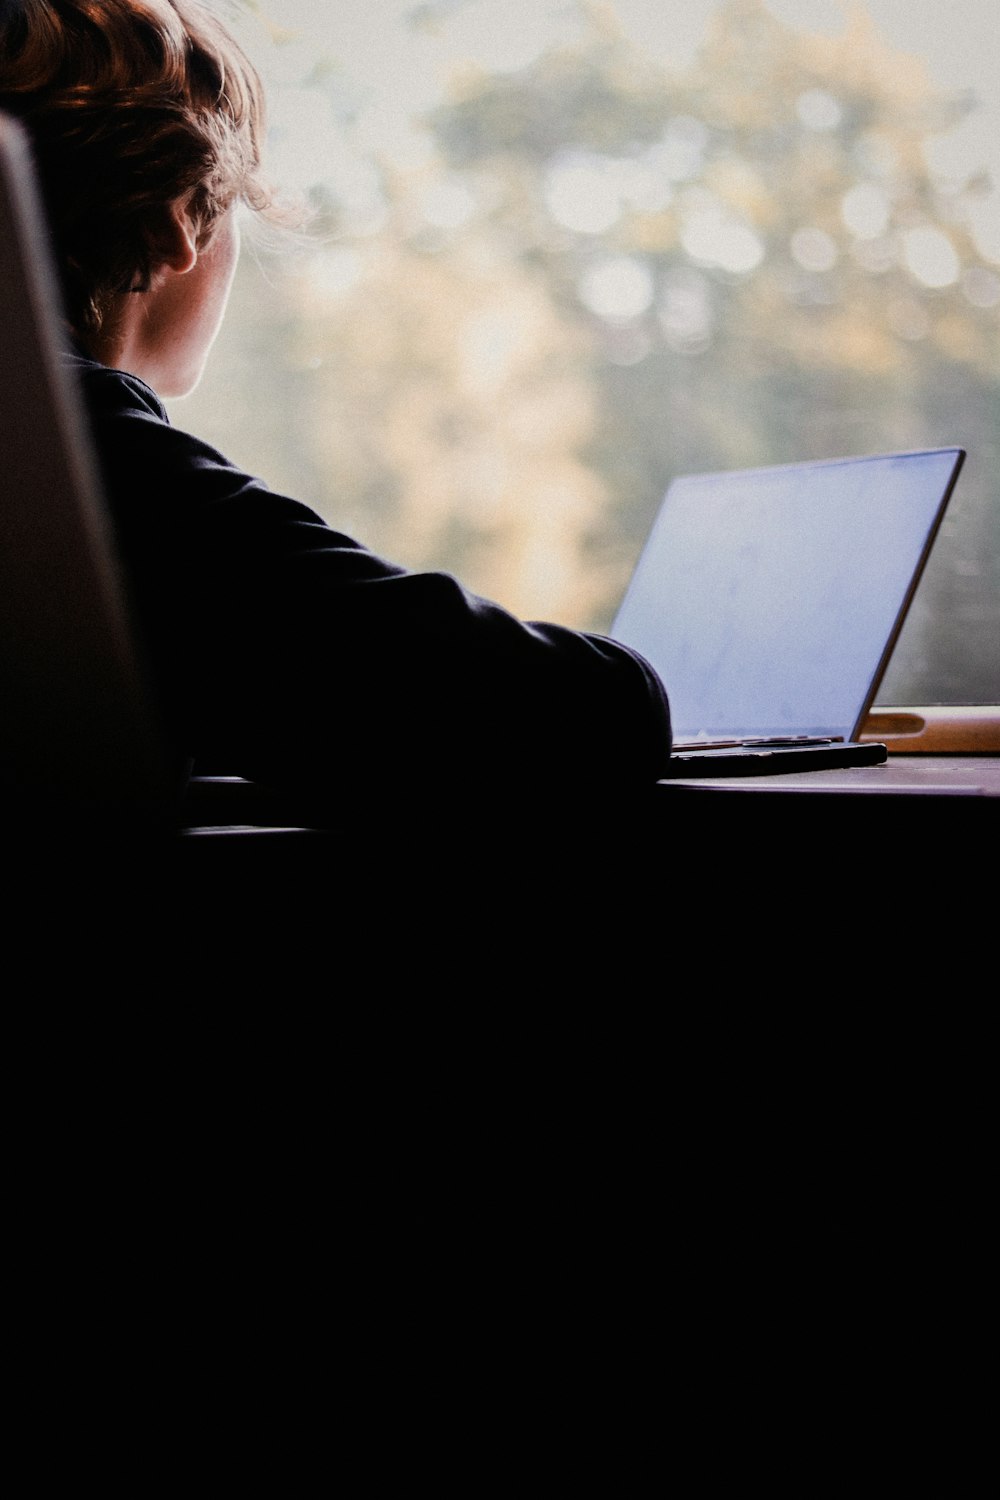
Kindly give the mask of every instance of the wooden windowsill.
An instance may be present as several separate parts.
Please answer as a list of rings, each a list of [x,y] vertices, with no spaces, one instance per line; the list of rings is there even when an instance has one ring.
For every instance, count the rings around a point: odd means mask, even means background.
[[[968,754],[1000,754],[1000,705],[978,706],[935,705],[907,707],[876,707],[869,713],[860,736],[862,740],[884,742],[891,753]]]

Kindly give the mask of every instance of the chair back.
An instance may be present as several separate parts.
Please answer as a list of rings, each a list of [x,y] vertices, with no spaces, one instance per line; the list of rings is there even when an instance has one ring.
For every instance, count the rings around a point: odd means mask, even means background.
[[[13,796],[14,818],[51,822],[158,818],[175,803],[184,779],[163,738],[128,611],[109,521],[102,499],[84,415],[75,386],[59,354],[63,337],[59,296],[26,134],[17,121],[0,114],[0,777]]]

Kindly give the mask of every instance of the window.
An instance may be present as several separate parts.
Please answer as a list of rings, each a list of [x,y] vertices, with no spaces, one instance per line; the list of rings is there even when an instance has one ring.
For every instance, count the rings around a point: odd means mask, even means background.
[[[864,0],[405,0],[322,6],[303,0],[222,5],[269,83],[273,176],[309,199],[315,215],[304,245],[244,254],[228,321],[201,387],[172,414],[272,484],[314,505],[332,524],[405,564],[445,567],[523,616],[605,630],[668,481],[676,473],[949,444],[968,448],[965,470],[879,697],[884,704],[991,704],[1000,701],[1000,130],[994,72],[1000,29],[996,0]]]

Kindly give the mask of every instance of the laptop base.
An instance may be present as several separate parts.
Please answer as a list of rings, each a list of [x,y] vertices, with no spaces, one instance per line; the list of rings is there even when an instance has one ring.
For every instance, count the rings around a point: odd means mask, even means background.
[[[699,777],[756,776],[866,765],[883,764],[887,759],[887,747],[880,742],[846,742],[812,746],[799,744],[773,748],[705,749],[675,752],[671,757],[670,766],[660,780],[672,780]]]

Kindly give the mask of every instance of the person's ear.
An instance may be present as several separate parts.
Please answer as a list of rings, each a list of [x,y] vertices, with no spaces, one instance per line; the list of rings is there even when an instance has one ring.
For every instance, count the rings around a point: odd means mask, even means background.
[[[181,200],[167,206],[163,211],[152,237],[153,258],[157,268],[170,270],[176,274],[184,274],[195,267],[198,257],[198,236],[188,210]]]

